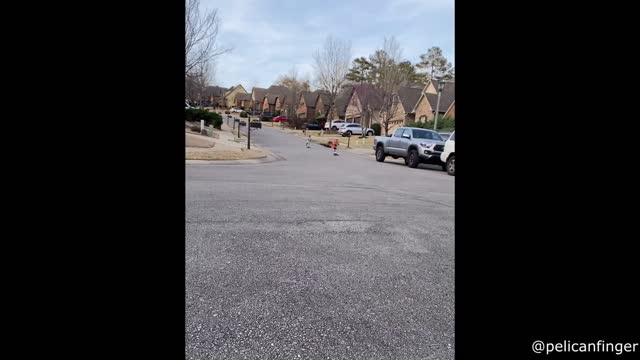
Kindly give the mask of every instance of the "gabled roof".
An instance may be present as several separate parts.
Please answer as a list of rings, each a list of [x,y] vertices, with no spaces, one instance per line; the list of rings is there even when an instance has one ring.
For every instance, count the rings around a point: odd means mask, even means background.
[[[287,87],[280,85],[271,85],[267,90],[267,94],[283,95],[289,92],[289,90]]]
[[[249,93],[241,93],[236,95],[236,100],[242,101],[245,100],[251,100],[251,94]]]
[[[246,94],[246,91],[242,85],[240,84],[239,84],[235,86],[230,88],[229,90],[225,92],[225,97],[230,94],[235,90],[238,88],[242,88],[242,89]]]
[[[278,96],[278,94],[267,93],[267,100],[269,105],[274,105],[276,104],[276,100]]]
[[[455,107],[455,99],[447,109],[445,112],[445,116],[452,111]]]
[[[442,113],[446,112],[446,111],[455,99],[455,82],[446,81],[441,95],[439,112]],[[430,93],[426,93],[427,89],[431,83],[431,81],[429,81],[422,92],[422,94],[419,99],[414,106],[411,112],[415,112],[416,107],[421,100],[426,99],[434,111],[437,105],[437,94]],[[437,84],[433,84],[437,89]]]
[[[412,113],[415,106],[420,98],[423,89],[419,88],[405,87],[401,87],[398,92],[398,96],[406,113]]]
[[[222,87],[216,86],[209,86],[205,89],[205,93],[207,96],[222,97],[223,97],[227,89]]]
[[[361,84],[357,85],[354,85],[352,92],[357,94],[360,101],[363,107],[370,107],[374,110],[379,110],[382,106],[382,97],[378,90],[374,86],[370,84]]]
[[[321,90],[317,90],[315,91],[318,95],[318,99],[317,97],[316,102],[320,99],[322,99],[323,104],[326,106],[328,106],[330,101],[330,93],[326,91]]]
[[[252,92],[255,96],[256,101],[263,101],[264,97],[267,93],[267,89],[257,87],[253,87]]]
[[[316,108],[315,107],[318,96],[318,93],[305,91],[306,92],[302,92],[302,96],[304,97],[305,105],[308,107]]]

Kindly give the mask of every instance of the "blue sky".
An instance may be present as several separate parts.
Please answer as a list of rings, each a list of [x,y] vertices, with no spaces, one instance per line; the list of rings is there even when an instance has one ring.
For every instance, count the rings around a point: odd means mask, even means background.
[[[282,74],[295,66],[301,76],[313,80],[312,53],[321,47],[328,34],[352,42],[352,58],[369,55],[382,46],[385,37],[395,36],[403,51],[403,58],[415,63],[419,60],[419,56],[433,46],[439,46],[448,60],[454,64],[454,0],[340,0],[317,0],[311,1],[289,0],[275,1],[261,0],[201,0],[201,6],[208,8],[217,8],[222,21],[222,27],[217,40],[220,45],[233,47],[233,51],[218,58],[216,65],[215,84],[227,87],[241,83],[249,92],[253,86],[268,87]]]

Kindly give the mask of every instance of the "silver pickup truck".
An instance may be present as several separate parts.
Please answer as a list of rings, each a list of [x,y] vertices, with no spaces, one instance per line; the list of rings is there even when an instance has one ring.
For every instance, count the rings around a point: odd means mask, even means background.
[[[404,158],[405,164],[412,168],[416,168],[421,163],[441,165],[444,171],[446,171],[446,165],[441,161],[440,156],[444,148],[444,142],[441,136],[435,131],[421,128],[402,127],[395,130],[392,136],[376,136],[374,140],[374,147],[377,162],[383,162],[386,156],[390,156],[395,159],[398,158]]]

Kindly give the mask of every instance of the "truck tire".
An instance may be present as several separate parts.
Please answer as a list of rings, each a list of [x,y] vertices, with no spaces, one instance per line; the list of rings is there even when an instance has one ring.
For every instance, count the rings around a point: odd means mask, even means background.
[[[378,145],[376,149],[376,161],[380,162],[384,162],[386,156],[384,153],[384,149],[382,145]]]
[[[446,164],[446,170],[449,175],[454,176],[455,176],[455,155],[453,154],[448,157]]]
[[[336,131],[339,129],[335,126],[334,126],[330,128],[332,129],[330,130]]]
[[[375,134],[371,131],[368,131],[367,134],[367,136],[372,136]]]
[[[417,168],[420,162],[418,151],[414,149],[412,149],[411,151],[410,149],[408,156],[407,165],[411,168]]]

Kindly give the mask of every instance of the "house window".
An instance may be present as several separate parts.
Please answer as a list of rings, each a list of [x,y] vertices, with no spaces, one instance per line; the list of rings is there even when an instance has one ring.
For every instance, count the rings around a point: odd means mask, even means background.
[[[421,122],[426,122],[427,118],[426,115],[422,115],[419,120]]]

